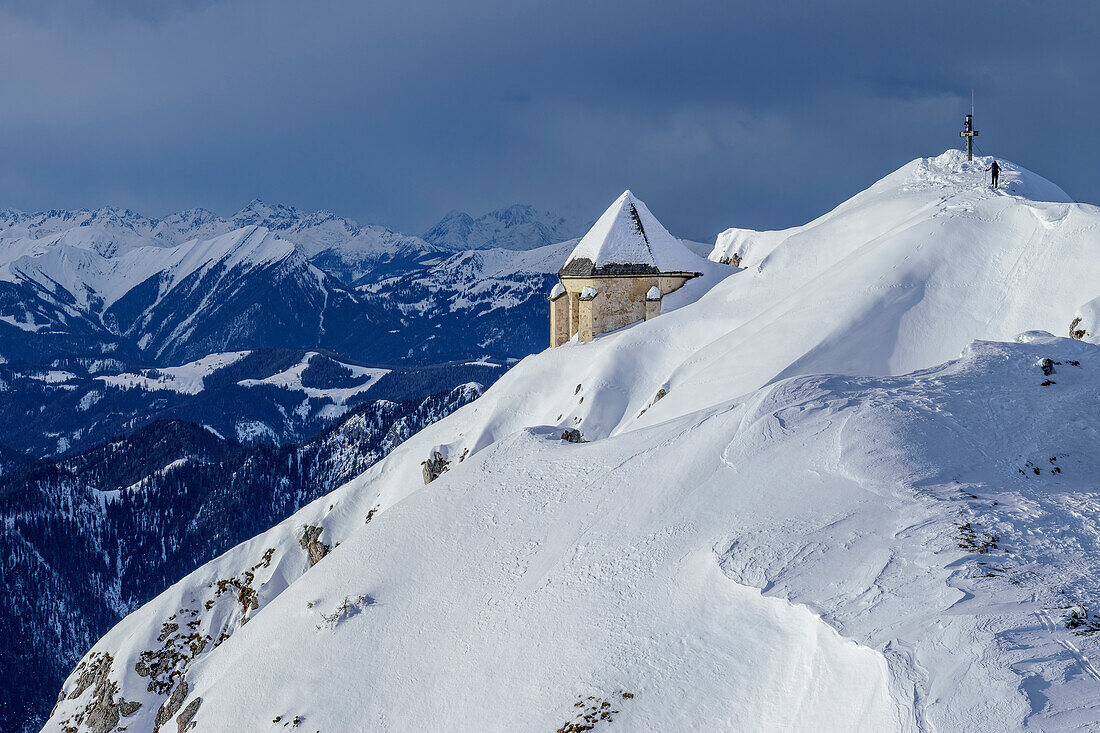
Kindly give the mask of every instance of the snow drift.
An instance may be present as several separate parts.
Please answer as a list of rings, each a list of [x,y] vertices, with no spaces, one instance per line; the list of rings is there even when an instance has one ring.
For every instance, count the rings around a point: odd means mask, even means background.
[[[1097,722],[1095,651],[1100,490],[1100,346],[1036,331],[1063,332],[1100,294],[1100,262],[1091,233],[1100,223],[1100,209],[1077,203],[1036,175],[1005,162],[1002,192],[989,191],[980,166],[949,153],[910,163],[814,222],[785,232],[723,234],[712,259],[740,255],[742,267],[692,304],[587,344],[573,343],[526,358],[478,400],[413,437],[361,476],[185,578],[107,633],[68,678],[47,730],[104,721],[130,729],[264,729],[293,723],[313,730],[548,729],[617,724],[632,730],[721,729],[1009,730],[1022,728],[1073,729]],[[575,428],[583,443],[560,440]]]

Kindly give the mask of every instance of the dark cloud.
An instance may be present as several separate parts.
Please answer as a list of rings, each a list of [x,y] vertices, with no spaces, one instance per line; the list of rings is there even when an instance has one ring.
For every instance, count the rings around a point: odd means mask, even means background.
[[[1093,80],[1100,65],[1092,37],[1100,7],[1078,1],[1049,5],[1024,2],[829,3],[633,2],[437,2],[371,3],[329,0],[282,0],[175,3],[144,0],[25,2],[0,2],[0,94],[6,112],[0,118],[0,204],[24,208],[118,204],[155,214],[199,204],[226,213],[255,196],[336,211],[416,232],[453,207],[478,212],[519,200],[592,218],[625,187],[633,188],[679,234],[705,240],[725,226],[775,227],[804,222],[911,158],[951,148],[975,87],[982,148],[1034,168],[1085,201],[1100,198],[1094,174],[1100,155],[1087,136],[1100,104]]]
[[[198,11],[225,1],[223,0],[10,0],[0,0],[0,7],[26,19],[49,25],[68,25],[128,18],[137,19],[148,22],[160,22]]]

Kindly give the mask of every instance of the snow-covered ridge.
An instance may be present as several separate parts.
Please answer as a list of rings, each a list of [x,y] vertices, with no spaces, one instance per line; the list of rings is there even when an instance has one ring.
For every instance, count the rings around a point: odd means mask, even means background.
[[[1100,346],[1033,331],[1061,332],[1100,295],[1097,207],[987,191],[981,175],[952,154],[913,162],[816,221],[783,234],[694,303],[586,344],[573,343],[526,358],[473,403],[417,434],[364,474],[182,580],[106,634],[71,676],[49,726],[75,722],[78,713],[140,702],[123,724],[148,729],[157,714],[209,730],[295,719],[317,730],[345,730],[368,718],[382,730],[476,727],[556,729],[596,708],[630,729],[805,729],[958,730],[1073,729],[1098,720],[1095,659],[1100,557],[1094,546],[1100,465]],[[1006,164],[1018,191],[1055,192],[1040,177]],[[172,625],[181,613],[209,640],[196,654]],[[142,673],[141,659],[168,660],[167,671]],[[560,440],[574,428],[584,443]]]
[[[986,171],[994,159],[990,157],[979,157],[969,163],[960,151],[950,150],[935,158],[923,158],[912,161],[826,214],[805,225],[784,230],[764,231],[730,228],[718,235],[710,259],[745,266],[759,266],[773,249],[791,238],[801,238],[834,236],[833,223],[856,211],[870,199],[897,198],[902,202],[908,193],[928,192],[954,200],[954,211],[966,210],[972,200],[997,196],[1016,197],[1038,203],[1073,203],[1071,198],[1057,185],[1009,161],[1001,160],[1000,191],[993,192],[988,185],[989,175]],[[863,226],[874,227],[870,217],[863,216],[858,219]],[[869,239],[877,234],[873,227],[859,234]],[[895,225],[896,218],[885,219],[886,225]]]
[[[0,212],[0,282],[24,283],[53,297],[67,317],[78,318],[83,311],[107,308],[149,278],[164,272],[169,283],[177,283],[199,270],[215,263],[230,268],[243,265],[261,266],[294,257],[316,261],[315,277],[319,277],[322,269],[349,283],[392,261],[411,262],[428,255],[445,251],[422,240],[375,225],[362,225],[325,211],[309,213],[293,208],[254,201],[231,217],[223,218],[203,210],[186,211],[157,220],[126,210],[107,208],[94,211]],[[5,314],[12,323],[25,330],[39,330],[52,324]]]
[[[201,269],[218,266],[229,270],[242,266],[262,266],[284,260],[294,254],[294,246],[262,228],[249,226],[206,240],[194,239],[172,247],[137,246],[113,256],[106,256],[95,250],[96,233],[70,230],[57,237],[49,236],[39,239],[0,239],[0,280],[34,283],[58,295],[68,293],[75,296],[80,307],[108,307],[135,287],[155,275],[163,275],[162,290],[166,291]]]

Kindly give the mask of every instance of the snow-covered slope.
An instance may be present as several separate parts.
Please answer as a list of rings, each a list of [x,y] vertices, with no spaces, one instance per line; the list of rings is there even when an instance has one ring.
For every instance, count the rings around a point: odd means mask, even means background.
[[[151,374],[121,373],[95,377],[107,387],[122,389],[138,389],[148,391],[168,391],[184,394],[197,394],[204,389],[206,377],[218,370],[238,362],[251,352],[242,351],[208,355],[198,360],[179,366],[150,370]]]
[[[723,362],[731,389],[745,391],[779,375],[828,371],[852,373],[898,373],[950,359],[973,338],[1006,339],[1032,327],[1066,335],[1077,310],[1100,290],[1100,250],[1092,233],[1100,223],[1100,211],[1094,206],[1069,202],[1068,196],[1049,181],[1005,161],[1003,190],[995,193],[987,188],[984,158],[968,165],[955,150],[936,158],[915,160],[814,222],[792,230],[741,237],[741,265],[749,269],[723,297],[734,326],[688,369],[706,369],[708,363]],[[729,257],[731,237],[722,235],[711,258]]]
[[[132,730],[193,725],[200,731],[298,724],[314,730],[547,729],[616,724],[631,730],[950,730],[1079,729],[1099,721],[1095,630],[1100,629],[1096,506],[1100,505],[1100,346],[1032,331],[1062,332],[1100,293],[1100,262],[1093,237],[1100,209],[1073,203],[1040,177],[1005,163],[1007,191],[989,192],[980,170],[950,153],[910,163],[822,218],[798,230],[741,239],[768,242],[695,303],[585,344],[573,343],[526,358],[476,401],[411,438],[364,474],[180,581],[106,634],[70,676],[47,730],[104,719]],[[576,427],[587,443],[559,439]]]

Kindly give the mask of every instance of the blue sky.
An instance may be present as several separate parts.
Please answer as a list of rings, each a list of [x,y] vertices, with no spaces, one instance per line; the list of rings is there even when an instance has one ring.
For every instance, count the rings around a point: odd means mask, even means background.
[[[819,3],[495,1],[374,3],[342,0],[235,0],[177,3],[149,0],[0,0],[0,207],[38,208],[119,205],[155,215],[199,205],[228,215],[254,197],[339,213],[418,234],[455,207],[476,214],[510,203],[528,203],[590,220],[627,187],[636,192],[675,234],[705,241],[726,226],[769,228],[802,224],[910,159],[954,147],[975,87],[981,150],[1018,162],[1052,179],[1080,201],[1100,200],[1094,125],[1100,106],[1100,55],[1095,50],[1100,4],[1084,2],[837,2]]]

